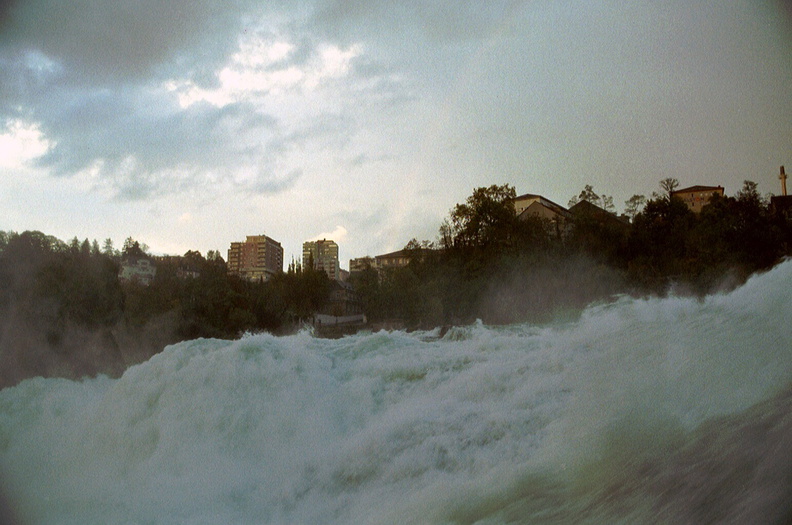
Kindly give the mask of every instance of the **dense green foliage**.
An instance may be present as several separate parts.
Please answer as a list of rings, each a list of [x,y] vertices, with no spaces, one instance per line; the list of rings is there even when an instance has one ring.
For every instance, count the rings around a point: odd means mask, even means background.
[[[0,346],[0,385],[12,384],[31,375],[54,375],[77,376],[120,372],[127,366],[159,351],[167,344],[186,339],[202,337],[234,338],[246,331],[265,330],[275,332],[292,329],[321,309],[329,295],[330,282],[326,274],[294,265],[268,282],[249,282],[228,274],[226,264],[217,252],[209,252],[207,259],[197,252],[190,251],[180,258],[169,258],[156,261],[156,275],[149,285],[119,281],[119,265],[122,257],[148,257],[143,246],[128,238],[121,253],[114,252],[111,241],[106,241],[104,250],[95,242],[73,240],[68,244],[39,232],[0,232]]]
[[[755,183],[747,181],[736,197],[716,197],[697,215],[671,193],[679,184],[671,177],[660,182],[663,192],[648,200],[636,194],[625,203],[631,222],[605,211],[612,208],[611,198],[597,195],[589,185],[569,204],[592,203],[573,207],[563,226],[536,217],[518,221],[511,202],[516,192],[508,185],[476,189],[464,204],[457,205],[440,228],[440,250],[416,250],[408,267],[377,272],[370,270],[352,277],[371,321],[397,320],[409,327],[430,327],[445,323],[469,322],[478,317],[486,322],[541,321],[577,311],[584,305],[619,293],[640,294],[665,294],[671,289],[698,294],[737,285],[754,272],[767,269],[789,254],[792,243],[792,224],[782,216],[771,213],[769,203],[758,195]]]

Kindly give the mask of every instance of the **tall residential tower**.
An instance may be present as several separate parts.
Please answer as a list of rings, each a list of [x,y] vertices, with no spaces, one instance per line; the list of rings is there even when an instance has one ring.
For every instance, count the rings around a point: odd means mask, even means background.
[[[267,280],[272,276],[283,271],[283,249],[280,243],[264,235],[248,236],[245,242],[232,242],[228,254],[227,264],[229,273],[238,275],[248,280]]]
[[[312,266],[314,269],[324,271],[330,279],[340,280],[339,253],[338,245],[334,241],[324,239],[315,241],[308,241],[303,244],[303,267],[307,267]]]

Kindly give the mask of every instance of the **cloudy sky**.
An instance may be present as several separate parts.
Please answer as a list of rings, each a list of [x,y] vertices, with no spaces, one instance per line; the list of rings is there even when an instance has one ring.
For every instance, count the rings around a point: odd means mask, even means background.
[[[650,195],[664,177],[676,177],[683,185],[723,185],[732,196],[746,179],[758,182],[761,193],[779,192],[778,167],[792,164],[792,2],[775,0],[620,2],[513,0],[464,1],[320,0],[311,1],[193,0],[110,2],[103,0],[27,0],[0,5],[0,230],[38,230],[62,238],[113,239],[118,247],[129,235],[149,245],[154,253],[180,254],[190,249],[226,251],[230,242],[263,232],[283,243],[286,260],[300,257],[302,241],[326,236],[339,243],[343,268],[350,258],[398,250],[412,238],[435,240],[441,221],[477,187],[509,183],[520,193],[539,193],[563,206],[587,184],[612,197],[619,210],[632,194]]]

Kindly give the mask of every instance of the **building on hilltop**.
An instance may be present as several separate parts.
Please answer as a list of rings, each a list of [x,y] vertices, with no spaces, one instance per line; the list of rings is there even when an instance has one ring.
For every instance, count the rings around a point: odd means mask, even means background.
[[[156,268],[152,259],[140,246],[136,240],[132,245],[125,247],[121,257],[118,277],[121,282],[131,282],[140,284],[147,286],[152,283],[156,274]]]
[[[352,259],[350,259],[350,271],[352,274],[364,271],[369,268],[379,271],[392,268],[399,268],[407,266],[414,255],[411,250],[404,249],[372,257],[368,256]]]
[[[349,268],[350,274],[354,275],[360,272],[362,272],[369,268],[376,269],[375,265],[376,263],[375,258],[368,256],[363,257],[350,259]]]
[[[687,205],[689,209],[695,213],[700,213],[702,208],[709,203],[710,199],[716,194],[722,197],[724,194],[724,188],[721,186],[708,186],[697,185],[677,190],[671,192],[671,196],[679,198]]]
[[[581,200],[569,208],[570,215],[575,219],[581,219],[592,220],[604,225],[611,225],[617,228],[626,229],[630,226],[629,218],[624,215],[618,216],[614,213],[606,210],[586,200]]]
[[[152,257],[162,269],[169,267],[173,269],[177,278],[181,279],[196,278],[200,277],[200,270],[184,256],[174,255],[161,255]]]
[[[549,200],[542,196],[533,194],[527,194],[516,197],[513,201],[515,209],[515,213],[519,216],[525,215],[536,216],[554,221],[564,220],[569,218],[569,213],[567,209]]]
[[[380,269],[395,268],[405,267],[409,264],[411,257],[411,251],[404,249],[381,255],[375,256],[376,267]]]
[[[324,271],[331,280],[340,280],[339,253],[338,245],[332,240],[323,239],[315,241],[307,241],[303,243],[303,268],[311,267],[316,270]]]
[[[126,256],[121,259],[119,274],[119,281],[124,282],[135,282],[147,286],[152,283],[156,274],[156,268],[152,260],[147,256]]]
[[[530,210],[533,214],[549,218],[565,214],[567,210],[561,206],[540,195],[534,194],[525,194],[514,198],[513,203],[516,215],[520,215],[527,210]]]
[[[153,257],[160,269],[167,268],[174,272],[177,278],[182,279],[198,279],[201,275],[201,269],[206,261],[199,252],[190,250],[183,255],[159,255]],[[219,258],[219,252],[214,252],[210,250],[207,255],[216,253]]]
[[[519,219],[526,220],[529,218],[538,218],[549,221],[557,235],[561,236],[565,235],[568,229],[568,223],[571,218],[569,211],[565,208],[542,196],[533,194],[525,194],[515,198],[513,201],[515,212]]]
[[[267,281],[274,275],[283,271],[283,249],[280,243],[263,234],[254,236],[247,236],[245,242],[232,242],[228,252],[227,266],[229,274],[234,274],[251,281]]]
[[[350,274],[355,275],[370,268],[377,271],[381,279],[384,270],[400,268],[406,267],[413,259],[423,260],[432,250],[431,248],[422,248],[412,249],[407,248],[372,257],[368,256],[354,259],[350,259]]]

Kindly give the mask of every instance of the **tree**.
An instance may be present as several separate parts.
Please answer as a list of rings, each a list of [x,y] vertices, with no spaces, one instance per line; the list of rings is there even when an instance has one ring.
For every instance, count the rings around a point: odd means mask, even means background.
[[[588,202],[597,206],[611,213],[615,213],[616,209],[613,203],[613,197],[605,195],[606,194],[599,195],[594,192],[592,185],[586,185],[578,196],[572,198],[568,203],[568,207],[572,207],[582,201]]]
[[[756,208],[764,207],[768,206],[766,200],[759,193],[757,189],[757,183],[749,180],[745,180],[742,188],[736,195],[737,201]]]
[[[629,243],[629,250],[631,254],[630,269],[633,279],[642,284],[662,289],[666,286],[670,277],[691,277],[691,264],[697,261],[696,244],[690,242],[692,232],[696,222],[696,216],[681,199],[672,199],[661,197],[648,201],[642,211],[636,215],[630,234]]]
[[[292,256],[292,259],[287,268],[287,273],[290,274],[297,274],[302,272],[302,266],[299,260],[295,260]]]
[[[291,261],[287,272],[275,274],[266,285],[272,288],[274,296],[278,298],[277,302],[282,305],[283,310],[280,315],[289,319],[306,319],[322,309],[329,299],[331,288],[331,280],[324,271],[315,269],[308,265],[301,267],[298,263]]]
[[[573,197],[568,203],[568,207],[571,207],[580,202],[585,201],[596,205],[601,207],[601,197],[594,192],[592,185],[585,185],[584,189],[581,192],[577,197]]]
[[[676,189],[679,185],[679,181],[675,178],[670,177],[662,180],[659,183],[662,190],[665,191],[667,199],[670,199],[671,195]]]
[[[9,292],[14,289],[15,283],[29,283],[31,278],[43,266],[53,259],[53,255],[64,251],[64,243],[39,231],[26,231],[20,234],[13,233],[9,234],[7,243],[0,258],[0,274],[3,278],[3,286],[0,286],[0,295],[4,292]],[[19,286],[25,286],[28,284],[22,284]]]
[[[225,262],[219,250],[209,250],[206,256],[206,260],[209,261],[216,263],[220,262],[225,263]]]
[[[138,242],[129,238],[125,241],[124,248],[122,255],[125,257],[146,257],[146,253],[141,248]],[[127,241],[131,241],[131,246]]]
[[[741,262],[752,269],[766,268],[775,263],[780,255],[778,251],[779,241],[776,230],[771,226],[768,204],[757,191],[757,183],[746,180],[738,193],[734,202],[735,230],[734,235],[735,251],[741,254]]]
[[[449,249],[453,247],[454,241],[454,233],[453,228],[450,221],[447,218],[443,220],[439,229],[439,242],[440,246],[444,249]]]
[[[602,208],[611,213],[615,214],[616,210],[615,206],[613,202],[613,196],[608,196],[603,194],[601,197],[602,201]]]
[[[380,279],[379,273],[368,264],[362,271],[356,272],[350,277],[350,281],[358,295],[363,310],[369,318],[378,320],[383,318],[383,304]]]
[[[81,243],[80,248],[80,254],[83,256],[90,256],[91,250],[91,246],[90,242],[87,238]]]
[[[422,246],[421,247],[421,242],[419,242],[416,238],[412,238],[405,246],[403,250],[408,251],[420,250]],[[423,241],[426,242],[428,241]]]
[[[5,249],[12,234],[12,232],[10,232],[0,231],[0,253]]]
[[[631,222],[633,222],[636,216],[641,210],[646,203],[646,198],[642,195],[634,195],[625,202],[625,214],[629,217]]]
[[[103,243],[102,252],[105,256],[112,258],[117,256],[112,239],[107,237]]]
[[[507,184],[501,186],[495,185],[477,188],[464,204],[457,204],[451,213],[450,222],[450,232],[445,232],[441,226],[441,235],[450,234],[456,247],[495,247],[507,244],[517,223],[513,202],[516,196],[515,188]]]

